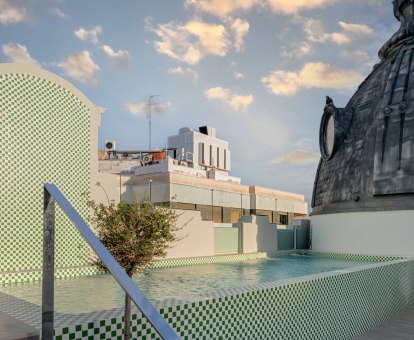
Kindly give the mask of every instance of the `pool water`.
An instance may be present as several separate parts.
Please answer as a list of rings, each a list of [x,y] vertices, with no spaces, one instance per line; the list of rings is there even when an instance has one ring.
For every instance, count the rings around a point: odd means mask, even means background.
[[[201,265],[154,269],[150,270],[148,275],[134,275],[134,280],[151,301],[163,300],[169,298],[184,298],[185,296],[201,294],[219,289],[251,285],[336,270],[359,266],[372,263],[368,262],[336,259],[321,257],[291,255],[281,257],[223,263],[205,264]],[[111,275],[98,275],[96,276],[82,277],[55,281],[55,308],[58,313],[82,313],[121,307],[124,302],[124,293]],[[0,292],[5,293],[38,305],[41,305],[41,282],[36,283],[8,285],[0,288]]]

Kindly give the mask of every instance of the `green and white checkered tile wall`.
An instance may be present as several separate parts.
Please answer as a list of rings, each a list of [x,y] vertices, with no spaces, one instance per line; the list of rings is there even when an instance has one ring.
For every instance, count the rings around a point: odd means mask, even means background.
[[[228,295],[179,305],[159,308],[161,313],[182,339],[350,339],[391,317],[414,302],[414,260],[395,260],[387,263],[371,264],[355,270],[317,274],[282,282],[269,283],[267,287],[239,293],[228,291]],[[60,340],[73,339],[122,339],[122,318],[118,317],[104,320],[81,323],[67,327],[59,327],[55,329],[55,338]],[[133,339],[158,339],[156,332],[140,315],[135,314],[133,320]]]
[[[0,182],[0,205],[1,209],[0,220],[1,245],[0,250],[0,283],[31,281],[39,278],[42,257],[43,199],[43,183],[52,181],[61,189],[82,216],[86,217],[88,211],[82,193],[90,191],[90,129],[91,113],[81,100],[68,90],[46,79],[31,75],[14,73],[15,74],[0,74],[0,143],[2,150],[0,161],[0,167],[3,178]],[[76,268],[85,266],[88,251],[78,233],[58,207],[56,213],[56,250],[55,261],[57,268],[61,268],[66,275],[75,275],[85,270]]]

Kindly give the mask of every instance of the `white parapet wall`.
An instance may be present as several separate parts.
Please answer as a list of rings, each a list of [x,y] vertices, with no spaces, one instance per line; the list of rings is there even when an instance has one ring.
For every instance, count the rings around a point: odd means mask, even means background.
[[[272,252],[277,250],[277,227],[275,224],[271,224],[266,216],[257,216],[253,215],[251,216],[243,216],[241,222],[241,249],[243,253],[268,252]]]
[[[397,255],[414,256],[414,210],[406,211],[397,211],[363,212],[320,215],[311,217],[312,235],[312,249],[318,251],[339,252],[356,254]]]
[[[174,242],[168,250],[166,258],[170,259],[194,257],[213,256],[214,254],[214,223],[211,221],[203,221],[201,218],[201,214],[199,211],[179,210],[175,210],[179,216],[176,225],[177,227],[182,228],[177,233],[178,238],[182,238],[180,241]]]

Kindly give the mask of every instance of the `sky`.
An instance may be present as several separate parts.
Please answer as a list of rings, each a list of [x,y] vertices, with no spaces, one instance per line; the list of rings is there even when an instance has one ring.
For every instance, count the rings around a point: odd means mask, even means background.
[[[104,149],[104,140],[115,139],[118,150],[148,149],[148,101],[152,94],[152,148],[163,148],[169,135],[177,134],[179,128],[187,126],[194,129],[206,125],[216,127],[218,138],[228,140],[232,156],[231,175],[241,177],[243,184],[264,186],[303,194],[310,203],[316,170],[319,160],[319,128],[326,96],[332,97],[337,107],[344,107],[361,82],[378,62],[377,52],[400,25],[394,17],[390,0],[112,0],[0,0],[0,62],[29,63],[46,69],[70,81],[97,105],[105,108],[99,132],[99,148]]]

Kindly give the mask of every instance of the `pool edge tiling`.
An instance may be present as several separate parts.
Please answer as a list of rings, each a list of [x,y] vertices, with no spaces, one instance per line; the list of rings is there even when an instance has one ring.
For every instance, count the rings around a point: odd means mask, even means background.
[[[391,260],[391,261],[293,279],[265,284],[261,288],[234,293],[230,288],[228,295],[214,297],[172,306],[158,307],[161,313],[183,339],[262,339],[266,338],[279,339],[301,338],[324,339],[349,339],[358,335],[387,319],[414,303],[414,260],[397,257],[385,257],[377,256],[377,260]],[[91,336],[104,339],[122,338],[122,316],[98,321],[55,328],[55,339],[87,338]],[[133,338],[140,339],[158,338],[157,333],[139,313],[133,317]],[[338,256],[364,260],[372,256],[336,254]]]

